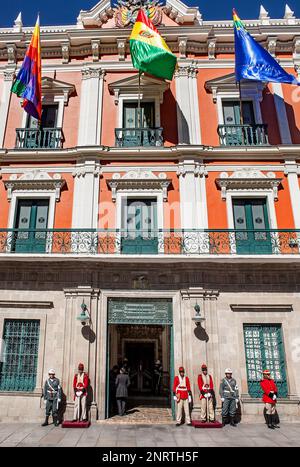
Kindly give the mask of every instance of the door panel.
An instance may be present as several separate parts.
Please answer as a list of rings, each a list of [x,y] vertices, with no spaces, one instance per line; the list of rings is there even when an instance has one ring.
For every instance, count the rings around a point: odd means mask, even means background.
[[[17,230],[13,244],[13,251],[18,252],[34,252],[32,253],[44,252],[46,247],[46,232],[35,232],[36,229],[46,229],[48,224],[49,200],[18,200],[15,228]]]
[[[149,139],[147,128],[154,128],[155,124],[155,110],[154,102],[141,102],[140,107],[140,122],[139,117],[138,102],[134,102],[130,103],[125,103],[123,110],[123,128],[129,130],[124,132],[124,146],[144,146],[150,144]],[[144,131],[138,131],[139,128],[146,130]]]
[[[255,124],[255,117],[254,113],[253,104],[251,101],[243,101],[242,104],[243,121],[243,125],[248,125],[248,128],[240,126],[242,125],[241,116],[241,106],[239,101],[223,101],[223,109],[224,125],[230,125],[226,130],[226,144],[230,145],[234,145],[253,144],[255,141],[255,132],[253,128]]]
[[[158,249],[157,228],[157,203],[156,199],[131,199],[124,202],[122,209],[122,228],[124,233],[122,240],[122,253],[129,254],[156,254]]]
[[[238,231],[235,235],[236,239],[237,254],[272,254],[272,249],[270,233],[268,231],[269,225],[266,199],[233,199],[233,209],[235,229]]]

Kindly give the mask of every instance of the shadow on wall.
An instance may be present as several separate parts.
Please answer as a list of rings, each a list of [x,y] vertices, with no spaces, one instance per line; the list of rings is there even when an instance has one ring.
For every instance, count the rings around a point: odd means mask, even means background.
[[[300,144],[300,131],[298,127],[297,127],[294,110],[293,106],[285,102],[286,110],[289,124],[292,142],[294,144]]]
[[[171,90],[169,89],[164,93],[164,97],[163,104],[161,104],[161,125],[163,129],[164,140],[169,143],[176,146],[179,142],[179,137],[180,133],[183,137],[179,144],[190,144],[190,132],[187,121],[176,100]],[[177,122],[178,120],[181,121],[181,128],[178,132]]]

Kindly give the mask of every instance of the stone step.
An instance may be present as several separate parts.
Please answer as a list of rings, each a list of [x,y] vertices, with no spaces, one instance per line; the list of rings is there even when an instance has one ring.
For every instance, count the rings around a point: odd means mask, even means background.
[[[105,420],[101,423],[108,424],[169,424],[173,424],[172,412],[171,408],[165,407],[158,407],[154,405],[139,403],[133,404],[131,403],[126,413],[123,417],[116,415]]]

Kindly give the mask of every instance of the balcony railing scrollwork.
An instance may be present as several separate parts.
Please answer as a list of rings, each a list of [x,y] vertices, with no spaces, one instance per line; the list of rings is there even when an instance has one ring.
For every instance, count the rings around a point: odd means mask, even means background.
[[[16,149],[61,149],[63,144],[64,137],[63,136],[63,132],[61,128],[43,128],[39,129],[31,128],[17,128],[16,131]]]
[[[218,256],[255,255],[300,255],[300,230],[240,230],[228,229],[208,230],[162,229],[153,231],[113,229],[49,229],[45,230],[11,229],[0,229],[0,255],[11,254],[84,255],[156,255],[160,256],[169,255],[199,256],[204,255]]]
[[[241,125],[234,124],[218,125],[218,132],[220,140],[220,144],[223,146],[260,146],[269,145],[268,133],[266,124],[257,124],[253,125],[247,124]]]
[[[115,147],[145,147],[150,146],[159,147],[163,146],[163,128],[115,128]]]

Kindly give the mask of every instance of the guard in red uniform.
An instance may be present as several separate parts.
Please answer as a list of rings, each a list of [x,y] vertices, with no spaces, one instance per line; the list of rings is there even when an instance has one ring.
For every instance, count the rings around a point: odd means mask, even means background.
[[[73,385],[74,393],[74,399],[75,403],[74,410],[73,421],[81,421],[79,420],[87,421],[87,411],[86,404],[87,390],[89,381],[87,373],[84,372],[84,365],[81,363],[79,363],[78,368],[78,373],[74,377]]]
[[[267,424],[269,429],[280,428],[275,422],[276,406],[278,390],[276,385],[273,379],[271,379],[270,370],[263,370],[263,379],[260,384],[263,391],[263,397],[262,399],[265,404],[266,412]]]
[[[177,405],[176,414],[176,426],[181,425],[183,413],[184,410],[185,416],[185,421],[187,425],[191,425],[190,409],[189,405],[192,399],[191,396],[191,390],[189,378],[185,375],[185,371],[183,367],[179,367],[179,375],[175,376],[174,380],[173,389],[174,400],[176,401],[176,407]]]
[[[202,373],[198,377],[198,386],[200,393],[200,401],[201,413],[200,417],[202,423],[209,422],[215,422],[215,417],[213,403],[213,391],[214,389],[212,376],[208,374],[207,364],[203,364],[201,367]]]

